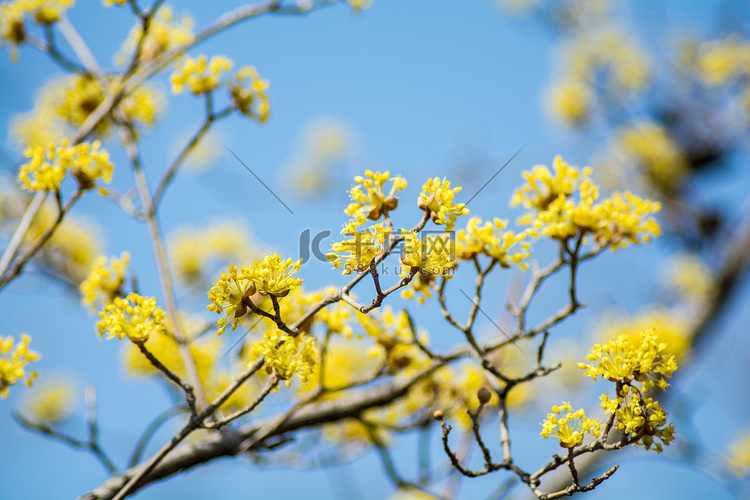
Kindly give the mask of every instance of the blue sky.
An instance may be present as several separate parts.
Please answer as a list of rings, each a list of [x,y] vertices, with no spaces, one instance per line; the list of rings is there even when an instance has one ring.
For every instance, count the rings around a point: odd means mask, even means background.
[[[575,137],[557,128],[543,115],[540,95],[550,79],[556,53],[549,33],[539,24],[507,17],[489,0],[458,2],[447,0],[376,0],[373,8],[358,15],[339,5],[302,17],[268,17],[248,22],[193,49],[192,54],[226,54],[239,65],[252,64],[269,82],[273,118],[262,126],[236,116],[219,125],[220,138],[295,212],[291,214],[229,154],[223,150],[214,170],[200,175],[180,175],[165,197],[161,220],[166,231],[185,223],[197,224],[215,216],[245,217],[259,240],[281,254],[296,257],[300,231],[331,229],[335,236],[344,222],[345,192],[312,202],[296,199],[288,187],[285,166],[305,125],[320,116],[331,116],[350,124],[360,137],[358,152],[344,173],[347,179],[367,168],[402,174],[410,184],[401,199],[414,200],[427,176],[459,178],[467,198],[485,184],[507,159],[522,148],[515,160],[471,202],[472,214],[515,218],[506,204],[522,170],[538,163],[549,164],[556,153],[575,165],[585,164],[598,144],[594,139]],[[42,374],[64,371],[98,387],[102,440],[121,466],[139,431],[169,402],[161,387],[128,378],[118,366],[120,347],[115,341],[100,342],[94,332],[94,320],[80,308],[77,297],[33,277],[19,280],[0,296],[0,335],[31,333],[34,348],[44,355],[37,367]],[[140,492],[141,499],[175,498],[387,498],[392,490],[375,456],[370,454],[352,464],[314,472],[256,468],[245,459],[219,461]],[[18,387],[0,405],[0,499],[70,498],[90,490],[106,477],[90,456],[26,433],[8,415],[20,402]],[[698,375],[684,378],[687,398],[699,405],[693,416],[701,439],[719,448],[747,421],[748,399],[721,382],[740,376],[750,341],[739,335],[747,315],[737,299],[714,341],[696,364]],[[616,304],[633,310],[647,303],[654,281],[654,267],[670,252],[668,247],[656,245],[610,254],[582,270],[581,293],[589,308],[559,329],[561,337],[586,331],[597,310]],[[644,498],[732,498],[731,493],[714,479],[672,459],[639,452],[622,455],[622,468],[604,487],[585,498],[629,498],[636,487]],[[113,205],[86,199],[79,211],[100,220],[108,256],[130,249],[143,289],[159,296],[146,228],[124,217]],[[10,63],[5,52],[0,57],[0,122],[6,128],[9,115],[30,109],[34,90],[59,71],[39,53],[23,48],[18,63]],[[158,178],[178,139],[200,124],[202,108],[198,99],[185,95],[169,98],[167,118],[143,139],[146,170],[152,180]],[[133,21],[125,10],[103,9],[98,2],[81,2],[69,15],[102,65],[108,65]],[[707,2],[654,2],[639,1],[631,4],[642,37],[661,27],[660,18],[667,15],[671,26],[685,25],[702,35],[715,29]],[[550,446],[537,437],[542,412],[513,421],[518,460],[532,470]],[[235,1],[177,3],[175,11],[190,10],[199,27],[239,4]],[[301,269],[310,288],[343,281],[327,264],[311,261]],[[472,499],[490,491],[500,479],[464,480],[460,496]],[[447,331],[430,305],[416,313],[435,338]],[[416,208],[403,202],[395,224],[409,227],[420,216]],[[412,441],[404,440],[394,448],[407,470],[414,465]],[[544,313],[557,307],[555,295],[565,284],[553,282],[551,291],[542,297],[539,307]],[[81,436],[84,428],[82,407],[64,428]],[[12,170],[19,154],[6,146],[2,170]],[[127,189],[130,174],[123,168],[116,171],[114,186]],[[507,280],[494,284],[491,298],[500,305]],[[119,151],[113,155],[116,165],[127,164]],[[456,166],[467,158],[480,160],[460,169]],[[436,435],[435,459],[441,461]],[[165,76],[156,81],[167,91]]]

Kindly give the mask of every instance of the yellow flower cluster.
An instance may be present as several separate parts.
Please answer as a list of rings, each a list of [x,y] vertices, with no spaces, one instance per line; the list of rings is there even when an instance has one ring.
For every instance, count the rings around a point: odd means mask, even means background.
[[[176,20],[172,7],[168,5],[163,5],[151,20],[147,34],[142,44],[139,62],[144,63],[149,61],[178,46],[187,44],[193,40],[193,32],[194,20],[187,14],[182,14],[180,18]],[[142,24],[138,22],[131,30],[120,51],[116,58],[118,63],[124,64],[135,51],[143,32]]]
[[[360,11],[369,8],[372,4],[372,0],[346,0],[349,5],[356,11]]]
[[[23,154],[30,160],[23,164],[19,170],[18,179],[24,189],[31,191],[58,191],[65,175],[69,172],[75,177],[82,188],[87,189],[94,188],[96,180],[100,179],[109,184],[114,166],[109,161],[109,155],[107,151],[99,148],[101,144],[97,141],[69,146],[67,140],[63,140],[59,147],[52,143],[46,148],[39,146],[28,148]]]
[[[463,203],[455,204],[454,201],[455,194],[461,191],[462,187],[450,188],[450,182],[446,179],[440,180],[438,176],[434,178],[428,179],[422,187],[418,204],[419,208],[423,210],[429,210],[431,218],[435,224],[445,224],[447,231],[453,231],[456,219],[459,216],[470,213]]]
[[[377,361],[374,357],[370,356],[360,342],[337,340],[332,340],[328,344],[325,356],[325,370],[323,374],[324,378],[322,382],[323,386],[328,389],[342,387],[362,379],[366,376],[373,374],[377,367]],[[299,388],[304,392],[308,392],[317,388],[320,383],[320,372],[316,371],[306,384]],[[334,398],[342,394],[331,393],[327,399]]]
[[[739,478],[747,476],[750,472],[750,431],[744,430],[729,447],[729,452],[725,460],[726,464],[733,475]]]
[[[642,332],[640,343],[625,335],[620,335],[609,340],[608,344],[596,344],[586,358],[591,364],[579,363],[579,367],[587,371],[584,375],[597,380],[597,375],[612,382],[618,382],[629,384],[635,381],[642,382],[644,393],[656,386],[663,390],[669,387],[665,377],[669,377],[677,368],[674,355],[668,353],[666,344],[658,342],[658,337],[653,329],[649,329]]]
[[[128,0],[103,0],[105,6],[109,7],[110,6],[116,5],[118,6],[122,6],[128,3],[130,1]]]
[[[364,272],[368,270],[372,261],[381,254],[390,236],[388,229],[384,228],[382,223],[374,225],[368,229],[358,230],[357,219],[364,223],[364,217],[362,213],[357,213],[357,218],[350,221],[343,229],[341,233],[347,237],[344,241],[331,243],[331,252],[325,255],[336,269],[342,269],[342,275],[348,275],[355,271]]]
[[[55,379],[44,382],[34,388],[29,395],[25,406],[29,414],[34,422],[45,424],[53,424],[62,421],[71,415],[75,399],[74,392],[75,388],[73,384],[69,379],[62,377],[55,377]]]
[[[716,292],[717,283],[713,272],[698,255],[684,253],[676,256],[671,259],[668,265],[668,272],[666,282],[666,286],[677,294],[681,299],[696,302],[701,302],[713,296]]]
[[[482,224],[481,218],[473,217],[469,221],[465,230],[459,230],[456,236],[457,250],[457,258],[464,260],[468,260],[482,254],[496,260],[502,267],[507,268],[516,263],[523,270],[527,269],[527,264],[523,260],[530,257],[529,244],[525,241],[526,233],[517,234],[512,231],[502,231],[507,227],[508,221],[495,218]]]
[[[42,88],[32,110],[14,117],[11,132],[19,146],[42,146],[60,139],[67,133],[81,126],[95,109],[105,100],[107,93],[118,91],[116,78],[111,77],[100,80],[88,75],[75,75],[68,77],[55,79]],[[119,100],[116,110],[123,121],[136,125],[153,126],[162,108],[163,95],[153,87],[143,84],[132,89]],[[112,129],[112,120],[108,115],[98,123],[95,130],[98,135],[104,136]]]
[[[24,22],[25,15],[31,15],[38,24],[52,24],[59,21],[64,11],[73,6],[76,0],[13,0],[0,4],[0,37],[5,40],[15,45],[22,43],[26,37]]]
[[[618,94],[638,92],[646,85],[649,75],[649,65],[645,54],[631,41],[626,39],[617,29],[605,28],[600,30],[581,30],[581,34],[568,46],[563,60],[564,68],[561,75],[548,91],[548,100],[551,112],[564,123],[571,126],[576,126],[586,123],[590,115],[594,95],[590,82],[599,81],[603,78],[603,85],[609,92]]]
[[[301,264],[301,260],[295,263],[290,259],[283,261],[276,253],[267,256],[260,262],[251,267],[237,267],[233,265],[229,265],[229,272],[223,272],[220,278],[207,294],[211,303],[207,307],[209,311],[214,311],[218,314],[226,313],[217,323],[218,329],[217,334],[222,335],[231,320],[233,332],[240,320],[248,311],[248,307],[242,300],[252,300],[251,297],[257,293],[261,295],[270,295],[278,298],[286,296],[294,288],[300,285],[303,280],[292,276],[298,271]]]
[[[679,185],[687,171],[687,162],[684,155],[676,142],[661,125],[650,122],[641,122],[619,130],[616,149],[638,168],[649,183],[665,191],[669,192]]]
[[[667,425],[667,413],[654,398],[644,398],[638,389],[629,385],[624,385],[615,400],[610,400],[607,394],[600,396],[602,408],[609,414],[615,413],[615,427],[629,438],[635,436],[639,437],[633,444],[643,446],[647,451],[653,447],[657,453],[663,452],[663,446],[669,445],[674,439],[674,427],[671,423]]]
[[[281,380],[285,380],[286,386],[290,387],[292,378],[296,375],[303,384],[307,383],[314,372],[318,361],[319,353],[314,337],[303,334],[293,337],[288,335],[276,328],[270,328],[265,333],[264,339],[255,344],[251,349],[251,358],[257,358],[264,355],[266,371],[270,374],[275,373]]]
[[[585,437],[590,436],[600,437],[601,429],[601,425],[597,420],[586,417],[583,408],[574,412],[569,403],[565,402],[560,406],[552,406],[552,411],[542,423],[542,427],[541,435],[546,439],[552,435],[558,438],[560,446],[564,448],[573,448],[582,444]]]
[[[173,93],[178,94],[182,93],[186,86],[195,95],[211,92],[220,86],[220,80],[223,74],[231,70],[233,62],[225,56],[213,56],[209,61],[205,55],[201,55],[196,59],[186,56],[179,61],[170,79]]]
[[[746,76],[750,73],[750,43],[741,40],[735,35],[731,35],[722,40],[713,40],[704,42],[698,49],[696,64],[699,77],[707,86],[720,86],[741,77]]]
[[[607,313],[598,321],[596,326],[597,338],[606,341],[620,334],[628,336],[635,345],[640,345],[643,341],[643,334],[652,330],[657,333],[657,342],[665,345],[666,352],[678,359],[690,353],[690,339],[691,329],[689,319],[682,312],[662,306],[653,306],[630,317],[620,312],[614,311]]]
[[[550,204],[561,196],[568,197],[572,195],[582,179],[587,178],[591,173],[591,168],[578,169],[569,165],[558,155],[553,159],[554,176],[545,165],[536,165],[529,171],[523,171],[522,175],[526,183],[514,191],[509,204],[514,207],[520,205],[527,209],[534,209],[540,212],[547,210]]]
[[[367,170],[364,177],[356,176],[354,180],[359,184],[351,188],[350,195],[352,201],[345,210],[346,214],[352,216],[361,212],[367,219],[374,221],[394,210],[398,207],[398,198],[394,195],[408,186],[406,180],[400,176],[390,177],[390,172],[380,173]],[[386,195],[384,187],[388,180],[392,181],[391,188]],[[357,217],[358,225],[364,224],[364,218]]]
[[[511,200],[511,206],[521,204],[528,208],[534,207],[537,212],[531,212],[519,219],[518,223],[531,226],[526,233],[534,237],[546,236],[556,240],[564,241],[575,237],[580,234],[591,234],[599,245],[609,244],[614,249],[649,241],[651,237],[660,235],[660,226],[650,215],[661,209],[660,203],[643,199],[628,192],[614,194],[609,198],[597,203],[600,189],[587,177],[591,174],[589,168],[581,170],[571,167],[558,156],[554,159],[555,176],[545,166],[537,166],[523,174],[527,182],[515,192]]]
[[[14,350],[14,339],[12,336],[4,337],[0,337],[0,397],[5,399],[8,395],[9,387],[21,380],[24,380],[27,386],[32,385],[33,381],[39,375],[35,372],[27,373],[25,369],[27,364],[39,360],[39,354],[27,348],[32,338],[28,335],[24,334],[21,338],[20,342],[16,344]]]
[[[566,126],[577,127],[585,124],[591,113],[592,103],[594,96],[587,82],[574,79],[564,79],[550,87],[547,91],[546,100],[549,111],[552,116]]]
[[[244,224],[232,219],[211,220],[205,227],[182,226],[169,235],[168,247],[171,264],[179,280],[188,285],[202,285],[209,275],[215,270],[215,266],[223,266],[232,261],[257,261],[259,250],[252,242],[253,239]]]
[[[121,295],[126,273],[130,258],[129,252],[123,252],[119,258],[102,256],[98,257],[92,264],[88,275],[84,281],[79,285],[83,305],[93,311],[110,303],[117,297]]]
[[[235,73],[234,79],[227,82],[232,99],[236,108],[243,114],[256,119],[261,123],[265,122],[268,118],[270,113],[270,106],[266,91],[269,85],[268,81],[261,79],[255,68],[250,66],[242,68]]]
[[[450,234],[441,235],[431,234],[426,234],[420,239],[419,233],[401,229],[404,237],[404,244],[400,262],[405,266],[401,274],[405,277],[412,273],[418,272],[425,275],[440,275],[451,279],[453,271],[457,265],[455,243],[452,239]]]
[[[158,335],[164,332],[164,313],[161,308],[157,307],[155,298],[147,298],[131,292],[126,298],[115,297],[113,302],[105,306],[103,311],[99,312],[100,320],[96,325],[101,338],[108,333],[108,339],[115,337],[119,339],[127,337],[134,343],[138,344],[147,341],[150,335]]]

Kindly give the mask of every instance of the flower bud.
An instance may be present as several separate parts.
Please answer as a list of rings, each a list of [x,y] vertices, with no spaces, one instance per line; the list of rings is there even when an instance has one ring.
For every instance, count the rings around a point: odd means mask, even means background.
[[[487,389],[483,387],[478,390],[477,395],[480,404],[484,405],[488,403],[491,397],[491,392]]]
[[[442,411],[440,410],[435,410],[433,414],[433,418],[438,421],[443,421],[444,415]]]

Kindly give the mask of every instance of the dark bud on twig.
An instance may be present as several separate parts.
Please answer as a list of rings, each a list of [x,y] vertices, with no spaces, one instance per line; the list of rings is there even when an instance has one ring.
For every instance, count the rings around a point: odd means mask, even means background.
[[[440,410],[435,410],[433,414],[433,418],[438,421],[443,421],[444,415],[442,411]]]
[[[491,392],[487,389],[483,387],[478,390],[477,395],[479,402],[483,405],[488,403],[491,397]]]

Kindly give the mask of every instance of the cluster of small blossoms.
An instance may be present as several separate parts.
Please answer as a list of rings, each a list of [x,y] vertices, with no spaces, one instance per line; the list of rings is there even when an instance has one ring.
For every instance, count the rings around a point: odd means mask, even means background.
[[[205,55],[201,55],[196,59],[186,56],[179,61],[170,79],[173,93],[178,94],[182,93],[186,86],[194,95],[198,95],[211,92],[220,86],[220,81],[223,74],[231,70],[233,62],[225,56],[213,56],[209,61]]]
[[[418,203],[419,208],[428,212],[429,210],[432,221],[437,224],[444,224],[447,231],[453,231],[456,220],[458,216],[469,214],[469,211],[463,203],[455,204],[454,201],[455,194],[461,191],[461,187],[451,188],[448,180],[435,177],[430,179],[423,184]]]
[[[24,189],[31,191],[58,191],[65,175],[69,172],[75,177],[82,189],[90,189],[94,187],[96,180],[101,179],[106,183],[110,182],[113,168],[108,152],[100,147],[99,140],[92,143],[81,143],[69,147],[67,139],[58,146],[51,144],[46,148],[40,146],[28,148],[23,154],[30,160],[21,166],[18,176],[19,181]]]
[[[59,21],[64,11],[73,6],[76,0],[14,0],[0,4],[0,38],[14,45],[18,45],[26,40],[26,32],[24,21],[26,15],[32,16],[37,23],[49,25]]]
[[[671,137],[663,126],[650,122],[641,122],[621,129],[618,133],[616,150],[626,158],[626,162],[635,165],[648,183],[664,191],[670,191],[679,186],[687,171],[687,161],[677,142]]]
[[[734,441],[729,447],[725,462],[732,474],[739,478],[750,475],[750,432],[746,429],[736,437]]]
[[[512,231],[504,231],[508,224],[506,220],[495,218],[482,224],[481,218],[473,217],[469,221],[465,230],[459,230],[456,236],[457,247],[456,252],[458,259],[469,260],[481,254],[496,260],[504,268],[508,268],[513,264],[517,264],[523,271],[528,267],[524,260],[530,257],[529,244],[525,241],[526,233],[517,234]]]
[[[367,170],[364,177],[356,175],[355,180],[358,184],[351,188],[350,195],[352,202],[345,210],[346,214],[352,216],[361,212],[368,220],[376,221],[398,207],[398,198],[394,195],[408,186],[406,180],[400,176],[390,177],[390,172],[374,172]],[[385,183],[390,180],[393,181],[387,195],[384,188]],[[364,223],[364,218],[357,218],[358,224],[360,220]]]
[[[553,406],[552,411],[542,423],[542,427],[541,435],[546,439],[552,436],[557,437],[561,447],[570,449],[581,445],[585,437],[590,436],[599,437],[601,432],[601,425],[597,420],[586,417],[583,408],[574,412],[569,403],[565,402],[560,406]]]
[[[39,375],[35,372],[26,373],[26,364],[39,360],[39,354],[34,351],[30,350],[28,346],[31,340],[29,335],[23,334],[21,338],[20,342],[16,344],[14,350],[14,339],[12,336],[4,337],[0,337],[0,397],[4,399],[8,396],[9,387],[19,381],[24,380],[27,386],[31,386],[34,380]]]
[[[615,426],[627,438],[637,438],[633,445],[642,446],[648,451],[653,447],[657,453],[663,452],[663,446],[669,445],[674,439],[674,427],[671,423],[667,425],[668,414],[655,399],[648,397],[644,397],[636,387],[629,385],[624,385],[618,392],[617,398],[610,400],[608,394],[600,396],[602,408],[609,414],[615,414]]]
[[[229,265],[229,272],[223,272],[220,278],[208,292],[208,297],[211,302],[207,307],[208,310],[224,315],[217,323],[219,335],[223,334],[230,321],[234,332],[239,321],[248,311],[247,300],[253,300],[252,296],[256,294],[272,296],[278,298],[287,296],[291,290],[297,287],[302,283],[302,279],[293,277],[301,265],[301,260],[294,262],[290,259],[283,261],[276,253],[267,256],[261,261],[251,267],[237,267],[233,265]]]
[[[746,77],[750,71],[750,43],[740,39],[735,35],[731,35],[722,40],[713,40],[702,43],[698,49],[696,56],[696,67],[698,75],[707,86],[720,86],[742,77]]]
[[[173,48],[189,43],[194,39],[193,32],[194,21],[188,14],[182,14],[179,20],[175,18],[172,6],[164,5],[157,12],[150,22],[148,31],[142,42],[139,57],[139,62],[144,63],[154,59]],[[128,60],[138,47],[143,31],[142,23],[138,22],[131,30],[120,51],[116,58],[118,63],[123,64]],[[123,3],[118,0],[113,0],[118,4]]]
[[[233,79],[227,82],[232,99],[235,107],[243,114],[256,119],[261,123],[265,122],[268,118],[270,113],[270,106],[268,97],[266,91],[269,86],[268,81],[261,79],[257,71],[254,67],[248,66],[242,68],[236,72]]]
[[[342,275],[348,275],[354,272],[363,272],[368,270],[370,265],[382,252],[390,236],[389,230],[381,223],[362,230],[358,230],[358,222],[364,223],[364,217],[362,213],[357,213],[354,218],[342,228],[341,234],[347,236],[346,240],[332,243],[330,253],[326,254],[327,259],[336,269],[342,269]]]
[[[585,375],[596,380],[598,376],[616,383],[616,399],[610,399],[608,393],[600,397],[602,408],[609,414],[615,414],[615,426],[637,445],[642,445],[647,449],[653,448],[659,452],[674,439],[674,424],[667,424],[667,414],[653,398],[646,398],[642,394],[656,387],[666,391],[668,386],[665,377],[669,377],[677,368],[674,356],[666,351],[666,344],[658,342],[657,336],[653,329],[642,332],[640,343],[625,335],[617,336],[604,345],[595,345],[587,357],[592,364],[579,363],[579,367],[587,371]],[[634,385],[637,381],[643,385],[640,390]]]
[[[418,272],[427,275],[452,277],[452,273],[456,266],[455,243],[452,239],[450,234],[441,235],[435,234],[427,234],[420,238],[419,233],[401,229],[404,240],[403,251],[401,255],[401,263],[405,266],[401,275],[405,277]]]
[[[555,176],[545,166],[537,166],[530,172],[524,172],[527,183],[515,192],[511,201],[512,206],[521,204],[535,210],[520,218],[518,224],[531,225],[526,233],[533,237],[546,236],[559,241],[565,241],[581,235],[591,234],[600,246],[608,244],[615,249],[649,241],[651,237],[660,235],[660,228],[657,222],[650,216],[662,208],[659,203],[643,199],[629,192],[615,193],[610,197],[599,202],[599,188],[589,179],[590,169],[580,170],[565,163],[560,157],[555,157]]]
[[[44,424],[53,424],[62,421],[71,415],[75,401],[74,392],[74,384],[66,378],[56,377],[55,379],[44,382],[34,388],[29,395],[28,401],[25,405],[28,412],[34,422]]]
[[[597,31],[586,30],[566,48],[563,71],[548,91],[548,98],[551,112],[565,124],[571,126],[579,126],[586,123],[590,115],[594,93],[591,89],[591,82],[603,80],[604,87],[615,92],[633,94],[643,89],[649,79],[649,65],[646,56],[632,41],[628,40],[619,32],[613,29],[604,29]]]
[[[673,355],[668,353],[666,344],[658,342],[657,334],[652,328],[642,332],[640,343],[626,335],[620,335],[611,339],[607,344],[596,344],[586,359],[595,363],[590,364],[579,363],[579,367],[587,371],[585,375],[597,380],[597,376],[613,382],[619,382],[627,384],[634,382],[643,382],[644,393],[656,386],[663,390],[669,386],[664,377],[669,377],[678,368]]]
[[[683,300],[696,302],[699,303],[713,296],[717,290],[716,278],[713,271],[708,267],[698,255],[685,253],[676,256],[671,259],[668,268],[668,274],[666,277],[666,286]]]
[[[114,298],[122,295],[122,288],[130,258],[129,252],[123,252],[119,259],[115,257],[108,258],[102,255],[93,261],[87,277],[79,286],[83,305],[89,308],[93,311],[112,302]]]
[[[161,335],[164,331],[164,313],[162,309],[156,306],[156,299],[143,297],[135,293],[130,293],[126,298],[117,297],[99,313],[100,319],[97,323],[97,328],[101,339],[107,334],[109,339],[116,337],[120,339],[127,337],[134,343],[141,344],[147,341],[150,335]]]
[[[293,337],[288,335],[276,328],[270,328],[265,333],[264,338],[252,347],[250,355],[254,358],[264,356],[267,373],[276,375],[280,380],[284,380],[287,387],[291,386],[291,381],[296,375],[304,385],[314,373],[319,353],[314,337],[309,335],[301,334]]]

